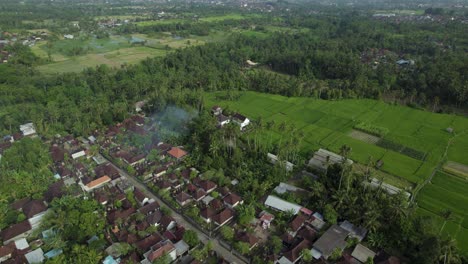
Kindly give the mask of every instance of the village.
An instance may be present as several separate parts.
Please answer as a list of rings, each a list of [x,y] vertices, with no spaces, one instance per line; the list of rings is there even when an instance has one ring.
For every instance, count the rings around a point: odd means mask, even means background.
[[[62,249],[58,247],[44,253],[41,247],[47,237],[53,235],[53,230],[41,230],[41,221],[48,212],[48,206],[53,199],[68,195],[85,199],[94,199],[105,208],[107,227],[105,233],[105,255],[104,264],[125,263],[153,263],[164,256],[169,256],[170,262],[183,263],[201,263],[191,255],[194,249],[210,244],[221,263],[250,263],[255,248],[271,246],[273,233],[277,232],[278,225],[286,225],[286,232],[279,236],[280,240],[274,253],[261,257],[275,263],[286,264],[306,262],[328,263],[339,260],[343,263],[399,263],[396,257],[376,253],[361,243],[368,231],[347,221],[327,224],[322,213],[289,201],[288,197],[307,196],[306,190],[288,183],[280,183],[262,201],[262,206],[249,213],[245,213],[243,197],[235,190],[240,181],[234,179],[227,181],[219,172],[211,171],[200,172],[197,168],[187,166],[185,160],[191,154],[182,146],[175,146],[158,140],[157,129],[143,113],[141,109],[143,103],[136,104],[136,114],[102,132],[96,131],[87,138],[58,135],[48,142],[53,163],[50,167],[54,174],[55,182],[49,186],[43,200],[26,198],[12,202],[11,207],[23,213],[26,219],[0,231],[0,238],[4,244],[0,247],[0,263],[40,263],[62,254]],[[342,162],[344,157],[320,148],[306,165],[322,171],[332,164]],[[220,128],[233,121],[243,131],[247,131],[250,119],[240,114],[224,115],[222,107],[214,106],[211,111]],[[20,126],[20,132],[4,137],[0,147],[0,154],[25,137],[40,138],[32,122]],[[287,161],[280,161],[276,155],[268,153],[268,160],[273,164],[280,162],[287,172],[293,172],[295,165]],[[187,230],[193,230],[202,243],[185,241]],[[117,248],[120,242],[132,245],[133,250],[124,255]],[[313,178],[318,176],[303,170],[300,174]],[[88,244],[98,239],[94,236],[89,238]],[[353,164],[348,158],[346,163]]]

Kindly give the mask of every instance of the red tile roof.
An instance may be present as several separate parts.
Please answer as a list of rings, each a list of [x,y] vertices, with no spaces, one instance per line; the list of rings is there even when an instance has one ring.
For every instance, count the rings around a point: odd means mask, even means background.
[[[231,209],[227,208],[226,208],[218,214],[212,217],[216,224],[217,223],[218,225],[222,225],[226,222],[234,217],[234,213]]]
[[[176,249],[175,248],[171,241],[167,241],[165,242],[155,246],[154,250],[147,256],[147,259],[151,262],[152,262],[160,257],[165,254],[167,254],[171,252]]]
[[[4,242],[11,239],[28,231],[32,229],[32,228],[29,222],[28,221],[24,221],[17,224],[11,226],[5,229],[3,229],[0,233],[0,237]]]
[[[228,194],[224,199],[224,202],[232,206],[241,201],[242,201],[242,199],[239,195],[232,193]]]
[[[28,219],[47,210],[47,206],[45,205],[43,201],[37,200],[32,200],[24,205],[22,209],[24,214],[26,215]]]
[[[177,159],[179,159],[187,155],[187,152],[177,147],[172,147],[171,150],[168,151],[168,154]]]
[[[111,181],[111,178],[107,176],[103,176],[99,178],[90,182],[86,185],[89,188],[93,188],[100,185],[108,182]]]

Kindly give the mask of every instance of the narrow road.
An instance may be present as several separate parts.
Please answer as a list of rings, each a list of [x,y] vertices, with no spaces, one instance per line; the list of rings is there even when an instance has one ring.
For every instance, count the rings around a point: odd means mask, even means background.
[[[227,249],[220,245],[219,241],[215,238],[211,238],[206,235],[196,226],[185,220],[185,218],[166,204],[166,203],[153,194],[151,190],[144,184],[138,180],[131,176],[123,170],[116,166],[110,161],[104,157],[112,166],[118,170],[121,176],[126,178],[136,187],[143,191],[148,197],[153,199],[161,205],[163,205],[171,211],[171,215],[178,223],[182,225],[187,229],[197,232],[199,240],[205,244],[210,240],[213,246],[213,250],[217,252],[219,256],[221,256],[230,263],[235,263],[240,264],[247,263],[234,255]]]

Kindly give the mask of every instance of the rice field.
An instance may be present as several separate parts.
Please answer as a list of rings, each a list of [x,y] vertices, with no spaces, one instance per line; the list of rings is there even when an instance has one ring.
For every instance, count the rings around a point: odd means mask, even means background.
[[[279,124],[284,123],[288,126],[303,132],[304,136],[300,146],[302,153],[308,155],[319,148],[326,148],[337,153],[344,143],[352,148],[350,158],[357,162],[356,169],[362,171],[370,160],[382,160],[383,164],[375,176],[391,184],[409,191],[429,178],[437,167],[448,159],[464,166],[468,165],[468,156],[465,152],[468,148],[468,129],[468,119],[461,116],[432,113],[401,106],[387,104],[381,101],[362,99],[354,99],[335,101],[328,101],[309,98],[298,98],[252,92],[243,92],[238,100],[234,101],[217,100],[219,93],[205,93],[207,106],[219,105],[241,113],[254,120],[261,118],[264,123],[273,121],[275,125],[270,131],[263,130],[259,138],[271,143],[289,136],[290,132],[279,129]],[[418,214],[435,218],[437,226],[441,230],[445,220],[441,216],[446,209],[454,212],[441,231],[442,233],[457,239],[459,247],[468,254],[468,180],[442,172],[437,172],[433,179],[419,193],[416,199],[418,206]],[[388,133],[383,139],[393,146],[379,146],[375,141],[379,138],[370,137],[365,133],[354,131],[354,126],[362,122],[387,129]],[[450,126],[456,132],[450,133],[445,130]],[[453,163],[449,163],[450,167],[454,168]],[[447,157],[443,156],[447,149]],[[462,168],[459,164],[456,168]]]

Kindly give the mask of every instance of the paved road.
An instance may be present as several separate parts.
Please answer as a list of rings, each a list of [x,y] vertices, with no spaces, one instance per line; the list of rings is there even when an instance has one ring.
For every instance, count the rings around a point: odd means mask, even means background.
[[[247,263],[238,257],[234,255],[228,250],[220,245],[218,240],[215,238],[211,238],[204,234],[199,228],[195,226],[191,223],[185,220],[185,218],[177,212],[172,209],[163,201],[151,192],[147,186],[125,172],[108,160],[106,159],[110,164],[117,169],[122,176],[126,178],[136,187],[143,191],[148,197],[153,199],[161,205],[165,206],[171,211],[171,215],[177,222],[181,224],[187,229],[197,232],[199,238],[205,245],[208,241],[212,241],[213,249],[215,251],[226,260],[231,263],[236,263],[238,264]]]

